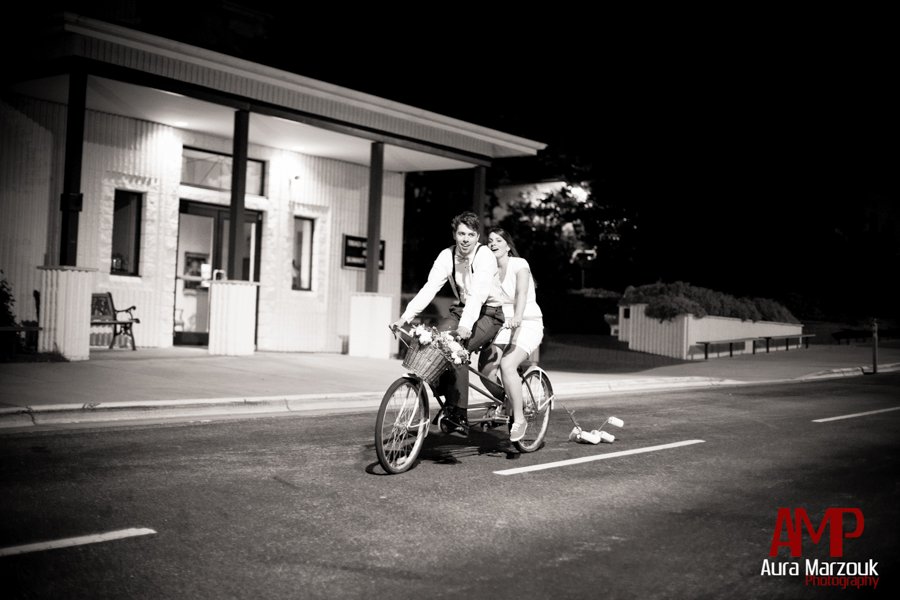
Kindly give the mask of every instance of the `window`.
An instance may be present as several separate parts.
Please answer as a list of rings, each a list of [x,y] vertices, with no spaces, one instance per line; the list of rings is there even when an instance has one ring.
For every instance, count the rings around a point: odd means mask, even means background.
[[[114,198],[113,220],[110,274],[135,276],[139,275],[139,259],[142,205],[142,194],[123,190],[116,190]]]
[[[314,225],[314,219],[294,217],[294,244],[292,264],[292,290],[311,290],[312,263],[312,248]]]
[[[185,147],[182,154],[182,183],[211,189],[230,190],[232,182],[232,156],[193,148]],[[259,160],[247,159],[246,188],[247,193],[261,196],[264,195],[264,162]]]

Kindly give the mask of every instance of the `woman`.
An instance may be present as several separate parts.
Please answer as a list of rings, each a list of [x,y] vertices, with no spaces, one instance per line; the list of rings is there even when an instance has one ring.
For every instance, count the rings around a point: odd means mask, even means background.
[[[543,328],[542,313],[537,303],[534,283],[528,262],[519,256],[511,236],[503,228],[495,227],[489,231],[488,246],[496,257],[498,265],[498,273],[491,296],[501,298],[506,325],[495,338],[494,343],[501,351],[492,352],[488,363],[483,370],[492,380],[498,367],[497,360],[503,385],[510,401],[513,420],[510,431],[510,440],[514,442],[522,440],[527,426],[524,413],[522,389],[518,369],[522,362],[537,349],[543,339]]]

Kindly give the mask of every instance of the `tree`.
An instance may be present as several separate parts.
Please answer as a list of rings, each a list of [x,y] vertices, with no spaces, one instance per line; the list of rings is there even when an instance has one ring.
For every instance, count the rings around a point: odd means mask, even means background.
[[[595,198],[588,183],[566,182],[562,187],[542,198],[517,200],[507,207],[509,213],[499,224],[512,235],[521,254],[529,260],[536,278],[560,290],[587,287],[618,288],[622,283],[622,276],[631,260],[630,240],[634,227],[634,221],[625,208],[617,204],[601,202]]]

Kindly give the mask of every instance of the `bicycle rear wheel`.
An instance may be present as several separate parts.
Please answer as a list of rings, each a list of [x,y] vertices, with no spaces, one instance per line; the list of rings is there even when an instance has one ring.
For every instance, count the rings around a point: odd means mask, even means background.
[[[544,372],[540,370],[528,371],[523,377],[522,382],[523,405],[527,426],[525,437],[513,444],[521,452],[525,453],[534,452],[542,447],[549,423],[551,408],[552,389],[549,380]]]
[[[377,413],[375,433],[375,444],[377,456],[380,464],[389,474],[397,474],[409,470],[414,464],[421,449],[429,428],[428,407],[428,397],[424,385],[420,380],[410,377],[402,377],[391,384],[384,396]]]

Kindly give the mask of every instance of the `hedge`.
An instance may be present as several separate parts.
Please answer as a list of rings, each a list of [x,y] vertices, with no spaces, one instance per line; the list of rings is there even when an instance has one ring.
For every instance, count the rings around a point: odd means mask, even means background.
[[[620,301],[619,305],[648,304],[644,314],[652,318],[657,318],[661,321],[671,320],[682,314],[692,314],[696,317],[713,316],[738,318],[744,321],[768,321],[799,324],[800,322],[785,306],[773,300],[765,298],[739,298],[723,293],[682,282],[668,283],[659,282],[636,287],[628,286]]]

